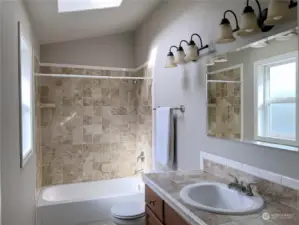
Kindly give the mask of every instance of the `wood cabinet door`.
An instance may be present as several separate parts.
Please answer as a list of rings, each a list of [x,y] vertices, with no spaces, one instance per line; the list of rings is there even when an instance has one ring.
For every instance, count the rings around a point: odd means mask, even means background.
[[[188,223],[175,211],[165,203],[164,206],[164,224],[167,225],[188,225]]]
[[[161,222],[155,215],[148,206],[147,208],[146,206],[146,225],[164,225]]]
[[[154,192],[147,186],[146,185],[145,192],[145,198],[146,204],[152,211],[160,221],[163,221],[163,200]]]

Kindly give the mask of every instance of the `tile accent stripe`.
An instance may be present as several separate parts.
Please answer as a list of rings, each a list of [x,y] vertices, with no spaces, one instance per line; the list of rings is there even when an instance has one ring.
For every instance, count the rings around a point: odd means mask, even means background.
[[[294,179],[289,177],[278,174],[265,170],[235,161],[219,156],[204,152],[200,152],[200,169],[203,170],[204,168],[204,159],[212,161],[219,164],[231,167],[231,168],[239,170],[255,176],[281,185],[284,186],[298,190],[299,190],[299,180]]]

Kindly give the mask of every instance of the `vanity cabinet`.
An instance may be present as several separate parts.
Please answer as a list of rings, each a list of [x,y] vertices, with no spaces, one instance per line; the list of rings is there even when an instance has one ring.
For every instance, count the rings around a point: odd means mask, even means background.
[[[146,213],[146,225],[188,225],[188,223],[174,210],[164,201],[151,189],[147,186],[146,185],[145,191]]]

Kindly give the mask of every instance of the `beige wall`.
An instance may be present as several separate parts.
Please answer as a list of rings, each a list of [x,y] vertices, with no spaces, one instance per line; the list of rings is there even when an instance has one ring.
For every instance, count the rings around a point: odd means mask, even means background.
[[[165,60],[170,46],[174,44],[178,45],[179,41],[183,39],[189,39],[191,33],[197,32],[202,35],[204,44],[208,43],[211,44],[216,40],[218,33],[217,27],[223,15],[224,10],[232,9],[240,15],[244,7],[244,2],[240,1],[217,1],[213,3],[207,3],[192,1],[179,1],[175,0],[164,4],[152,17],[139,28],[135,34],[136,45],[135,50],[135,55],[136,65],[140,64],[148,58],[152,50],[157,48],[157,53],[155,63],[153,70],[154,80],[153,101],[153,107],[160,106],[177,106],[184,104],[186,108],[185,115],[178,120],[178,166],[182,169],[192,169],[199,168],[199,160],[200,152],[204,151],[218,155],[285,175],[299,179],[298,169],[299,153],[289,152],[280,150],[223,140],[207,137],[206,130],[206,83],[205,68],[203,59],[196,63],[191,63],[185,66],[172,69],[165,69]],[[247,39],[238,38],[237,42],[226,45],[211,45],[218,52],[223,52],[240,47],[248,43],[261,38],[269,33],[263,33]],[[281,32],[284,27],[278,26],[270,33]]]
[[[128,32],[124,33],[118,34],[96,38],[79,40],[50,44],[42,45],[40,49],[41,53],[41,62],[44,63],[73,64],[76,65],[81,65],[100,66],[109,67],[132,68],[134,67],[134,54],[133,33]]]
[[[1,91],[1,141],[1,172],[2,194],[2,225],[35,225],[35,197],[36,175],[36,170],[35,153],[30,159],[23,169],[20,169],[20,144],[18,139],[19,133],[19,111],[18,88],[18,44],[17,22],[20,21],[25,32],[26,39],[31,41],[37,56],[39,56],[39,45],[34,36],[28,16],[21,1],[5,1],[3,4],[1,33],[2,60]]]

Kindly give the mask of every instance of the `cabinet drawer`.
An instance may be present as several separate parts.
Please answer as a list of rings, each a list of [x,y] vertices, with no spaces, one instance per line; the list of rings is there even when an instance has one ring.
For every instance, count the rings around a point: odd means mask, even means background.
[[[145,192],[145,198],[146,204],[152,211],[160,221],[163,221],[163,200],[156,194],[147,186],[146,185]]]
[[[149,208],[150,207],[146,207],[146,225],[164,225],[161,222],[154,214]]]
[[[165,203],[164,206],[164,224],[167,225],[188,225],[188,223],[175,211]]]

